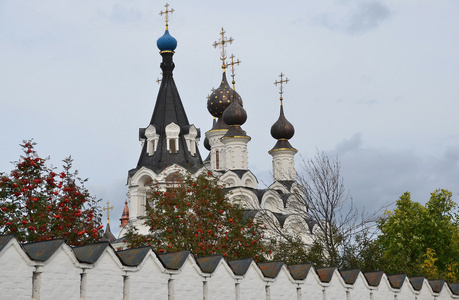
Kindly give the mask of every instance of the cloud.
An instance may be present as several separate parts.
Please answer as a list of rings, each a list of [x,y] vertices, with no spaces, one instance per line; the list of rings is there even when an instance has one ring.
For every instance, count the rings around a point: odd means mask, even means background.
[[[349,2],[347,2],[350,6],[344,13],[340,15],[336,13],[326,13],[319,16],[316,21],[323,26],[331,30],[337,30],[346,32],[350,34],[362,34],[377,27],[392,14],[391,10],[378,1],[370,1],[366,2],[360,2],[356,4]]]
[[[459,178],[459,145],[452,146],[434,156],[422,155],[411,149],[401,149],[397,150],[377,147],[365,147],[361,135],[358,133],[339,143],[329,153],[330,157],[337,155],[341,165],[341,172],[346,187],[359,207],[365,207],[367,211],[373,211],[387,203],[394,203],[404,192],[409,191],[413,200],[424,203],[429,200],[430,193],[439,188],[451,190],[456,199],[459,191],[459,182],[455,179]]]

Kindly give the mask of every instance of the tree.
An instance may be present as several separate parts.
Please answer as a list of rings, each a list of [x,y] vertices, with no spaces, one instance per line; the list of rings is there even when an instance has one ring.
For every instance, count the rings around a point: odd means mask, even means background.
[[[395,211],[387,211],[384,216],[378,222],[378,227],[381,231],[378,241],[382,248],[386,265],[385,271],[391,273],[405,272],[410,276],[423,274],[433,279],[438,277],[459,280],[459,233],[457,211],[457,205],[452,199],[452,193],[442,188],[431,193],[430,199],[425,205],[412,201],[409,192],[404,193],[397,201]]]
[[[217,178],[211,177],[210,172],[207,176],[201,175],[196,178],[178,176],[168,182],[165,187],[157,182],[153,183],[147,201],[145,223],[149,228],[149,234],[145,235],[137,233],[135,228],[130,228],[125,236],[128,247],[136,247],[148,245],[152,246],[160,252],[168,252],[184,250],[191,250],[195,255],[202,256],[217,254],[222,254],[227,258],[235,258],[252,257],[257,260],[264,260],[263,255],[269,251],[264,240],[264,228],[258,223],[249,218],[244,216],[244,210],[239,204],[230,202],[218,182]]]
[[[357,245],[359,242],[356,237],[371,239],[378,213],[381,209],[370,214],[360,210],[354,205],[352,197],[346,191],[340,171],[340,164],[338,159],[331,161],[325,152],[318,152],[315,156],[303,164],[304,174],[298,175],[298,186],[297,201],[291,205],[291,213],[304,220],[303,224],[313,223],[316,228],[311,236],[314,245],[309,249],[308,258],[317,260],[312,262],[319,266],[334,266],[350,268],[355,267],[350,255],[356,257],[360,256],[359,251],[368,251],[368,249]]]
[[[21,145],[24,155],[17,161],[13,162],[14,168],[9,175],[5,173],[0,173],[0,234],[15,234],[18,239],[23,242],[40,241],[55,238],[65,238],[71,245],[78,245],[98,241],[101,237],[100,229],[102,229],[100,208],[96,205],[100,201],[92,197],[84,186],[85,181],[77,177],[77,171],[72,171],[72,161],[70,157],[64,160],[63,170],[59,172],[45,164],[48,158],[44,159],[38,156],[33,147],[37,144],[31,141],[24,141]]]

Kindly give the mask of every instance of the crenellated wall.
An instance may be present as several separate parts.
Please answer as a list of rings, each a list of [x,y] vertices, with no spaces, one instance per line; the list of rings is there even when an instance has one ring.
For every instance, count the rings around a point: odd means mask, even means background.
[[[172,253],[154,253],[150,247],[115,251],[107,241],[79,247],[70,247],[62,240],[54,240],[25,244],[20,244],[13,235],[0,236],[0,299],[167,299],[172,300],[187,299],[223,299],[272,300],[279,299],[362,300],[366,299],[379,300],[395,299],[400,300],[459,299],[459,283],[446,283],[441,280],[429,281],[422,277],[408,278],[405,274],[387,275],[382,272],[363,273],[358,270],[341,271],[333,267],[316,269],[309,265],[288,266],[281,262],[255,263],[251,258],[227,261],[221,256],[213,256],[196,258],[188,251]]]

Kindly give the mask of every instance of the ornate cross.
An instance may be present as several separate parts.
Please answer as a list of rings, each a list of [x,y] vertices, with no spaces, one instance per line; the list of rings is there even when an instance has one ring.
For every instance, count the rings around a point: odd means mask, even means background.
[[[167,3],[165,4],[166,10],[163,12],[162,10],[159,14],[162,16],[164,14],[165,14],[166,30],[168,26],[169,16],[170,18],[169,14],[172,14],[174,11],[174,9],[168,10],[169,4]]]
[[[107,213],[107,225],[109,222],[110,214],[110,210],[113,210],[114,207],[109,205],[110,203],[111,202],[107,201],[107,207],[105,207],[103,208],[104,212],[106,209]]]
[[[238,58],[237,61],[234,61],[235,56],[233,54],[229,57],[231,58],[231,63],[226,64],[226,66],[231,66],[231,70],[232,72],[231,76],[232,78],[233,90],[235,90],[235,79],[234,81],[235,73],[234,66],[237,65],[239,65],[241,62]]]
[[[229,43],[230,44],[234,41],[232,37],[231,36],[228,40],[225,36],[225,32],[222,26],[221,33],[221,37],[219,40],[219,42],[214,42],[213,46],[215,47],[213,48],[217,48],[217,46],[220,46],[222,50],[221,51],[221,59],[223,63],[222,66],[222,68],[226,68],[226,66],[225,61],[227,57],[226,58],[225,48],[225,44]]]
[[[289,80],[288,78],[283,79],[284,74],[282,73],[278,76],[281,78],[280,81],[276,81],[273,83],[277,86],[279,83],[280,85],[280,90],[279,95],[280,93],[280,99],[282,105],[283,95],[283,85],[284,83],[287,84]]]

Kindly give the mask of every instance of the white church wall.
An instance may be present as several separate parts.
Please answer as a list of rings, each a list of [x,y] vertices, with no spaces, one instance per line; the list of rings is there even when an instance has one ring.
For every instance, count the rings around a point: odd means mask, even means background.
[[[221,260],[216,269],[212,274],[204,274],[205,280],[207,283],[207,287],[208,299],[225,299],[232,300],[236,299],[235,288],[235,277],[232,271],[228,265],[224,260]]]
[[[94,299],[98,300],[103,299],[123,299],[123,278],[124,272],[121,263],[112,249],[109,246],[102,254],[92,268],[84,269],[87,277],[86,279],[87,287],[86,294],[88,300]]]
[[[129,288],[130,299],[160,299],[168,294],[168,280],[170,275],[166,274],[165,270],[154,253],[150,250],[149,252],[142,262],[138,267],[127,273],[130,281],[130,290]]]
[[[356,279],[354,283],[352,285],[348,285],[349,287],[350,300],[366,300],[370,299],[370,290],[365,278],[362,272],[359,272],[359,274]]]
[[[265,288],[266,284],[263,275],[261,271],[254,262],[252,262],[246,273],[241,280],[238,281],[239,285],[240,295],[240,300],[266,300],[266,292]]]
[[[192,255],[190,254],[178,272],[174,271],[168,272],[172,276],[170,277],[173,281],[173,288],[174,300],[202,299],[203,299],[203,278],[202,273]]]
[[[41,272],[35,287],[41,299],[80,299],[80,286],[84,291],[82,299],[175,299],[222,299],[273,300],[278,299],[337,300],[396,300],[459,299],[459,295],[454,295],[448,285],[440,281],[418,281],[412,283],[402,274],[395,278],[390,276],[392,281],[385,274],[376,272],[364,274],[360,273],[344,274],[333,268],[320,269],[316,272],[313,268],[305,265],[295,270],[284,265],[279,268],[266,269],[266,264],[257,265],[253,261],[241,260],[245,273],[236,275],[228,262],[222,259],[218,263],[214,270],[203,273],[193,256],[187,254],[184,262],[177,270],[167,269],[150,249],[138,266],[123,266],[120,259],[111,247],[107,247],[94,263],[79,263],[70,247],[64,244],[44,261],[32,261],[14,237],[4,242],[0,252],[0,299],[31,299],[33,293],[32,274],[37,270]],[[80,272],[85,272],[84,280],[80,280]]]
[[[295,299],[296,299],[297,295],[297,285],[290,274],[285,265],[281,269],[279,273],[276,278],[271,281],[266,281],[270,288],[270,292],[271,300]]]
[[[427,300],[432,299],[434,298],[432,290],[427,280],[425,279],[423,279],[423,283],[421,288],[420,290],[415,292],[416,298],[416,300]]]
[[[374,300],[381,300],[394,299],[394,292],[393,292],[389,282],[386,275],[384,273],[378,286],[373,290],[372,291]]]
[[[343,280],[337,269],[336,269],[331,273],[331,278],[329,282],[322,282],[322,286],[324,287],[324,292],[326,295],[326,299],[329,300],[338,300],[347,299],[347,289]]]
[[[78,267],[78,263],[70,247],[65,244],[63,244],[46,262],[42,267],[40,297],[41,300],[50,299],[80,299],[80,271]]]
[[[314,269],[312,267],[304,280],[303,279],[304,283],[301,287],[302,299],[320,299],[320,300],[324,299],[323,297],[323,293],[324,287],[321,283],[319,278]]]
[[[12,238],[4,247],[0,253],[0,299],[31,299],[32,295],[32,274],[35,268],[32,266],[31,262],[15,238]]]

